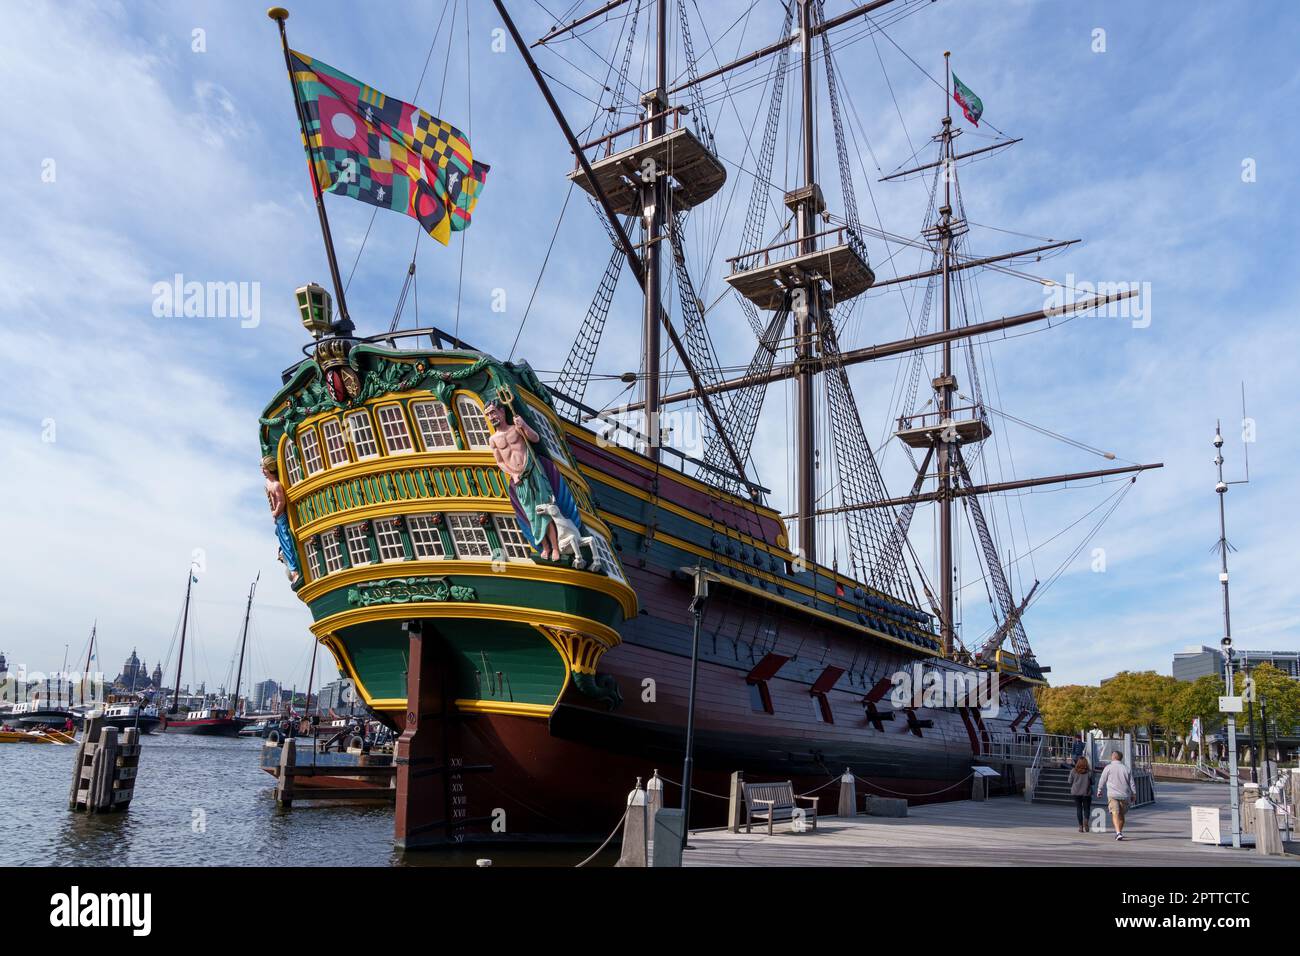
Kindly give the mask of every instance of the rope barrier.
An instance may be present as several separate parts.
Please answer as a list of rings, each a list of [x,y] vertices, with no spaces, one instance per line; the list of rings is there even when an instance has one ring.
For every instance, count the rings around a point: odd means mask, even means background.
[[[614,837],[623,827],[630,809],[630,804],[611,833],[596,851],[582,861],[575,865],[575,868],[580,868],[584,866],[597,856],[607,847]]]
[[[858,782],[862,783],[898,797],[915,797],[934,796],[955,789],[973,778],[975,774],[973,772],[950,786],[934,791],[918,793],[906,793],[893,790],[860,778],[855,778],[855,789]]]

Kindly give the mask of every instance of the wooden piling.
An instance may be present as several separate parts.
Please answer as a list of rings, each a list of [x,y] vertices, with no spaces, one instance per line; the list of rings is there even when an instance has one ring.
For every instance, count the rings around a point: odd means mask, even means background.
[[[68,808],[92,813],[128,810],[133,795],[140,752],[138,729],[129,729],[119,734],[118,728],[104,726],[101,718],[89,718],[86,723],[75,764]]]
[[[287,808],[292,807],[294,791],[294,772],[296,760],[296,745],[294,737],[288,737],[282,743],[276,789],[276,801],[278,805]]]

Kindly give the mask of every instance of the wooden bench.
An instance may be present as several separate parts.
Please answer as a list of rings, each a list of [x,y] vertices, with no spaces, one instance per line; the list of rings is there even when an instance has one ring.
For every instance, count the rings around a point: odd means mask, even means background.
[[[751,832],[752,822],[766,822],[768,834],[773,834],[773,825],[776,820],[794,820],[800,817],[811,822],[812,829],[816,829],[817,803],[819,798],[795,796],[791,781],[767,783],[744,783],[744,797],[746,812],[746,833]],[[798,802],[807,803],[808,807],[797,807]]]

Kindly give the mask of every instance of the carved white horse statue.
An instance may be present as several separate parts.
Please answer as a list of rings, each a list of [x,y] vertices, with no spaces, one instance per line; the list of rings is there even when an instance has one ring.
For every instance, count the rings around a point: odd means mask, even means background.
[[[593,558],[591,569],[598,573],[603,571],[603,566],[592,545],[592,536],[584,536],[579,526],[563,514],[553,497],[550,502],[536,505],[536,513],[549,516],[556,528],[559,553],[570,552],[573,556],[573,568],[581,570],[587,566],[582,551],[582,545],[592,552]]]

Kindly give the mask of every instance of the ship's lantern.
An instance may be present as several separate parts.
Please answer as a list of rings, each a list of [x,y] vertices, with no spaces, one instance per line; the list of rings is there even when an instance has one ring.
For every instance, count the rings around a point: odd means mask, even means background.
[[[332,326],[332,306],[330,294],[322,287],[314,282],[296,290],[295,295],[303,326],[317,339],[330,331]]]

